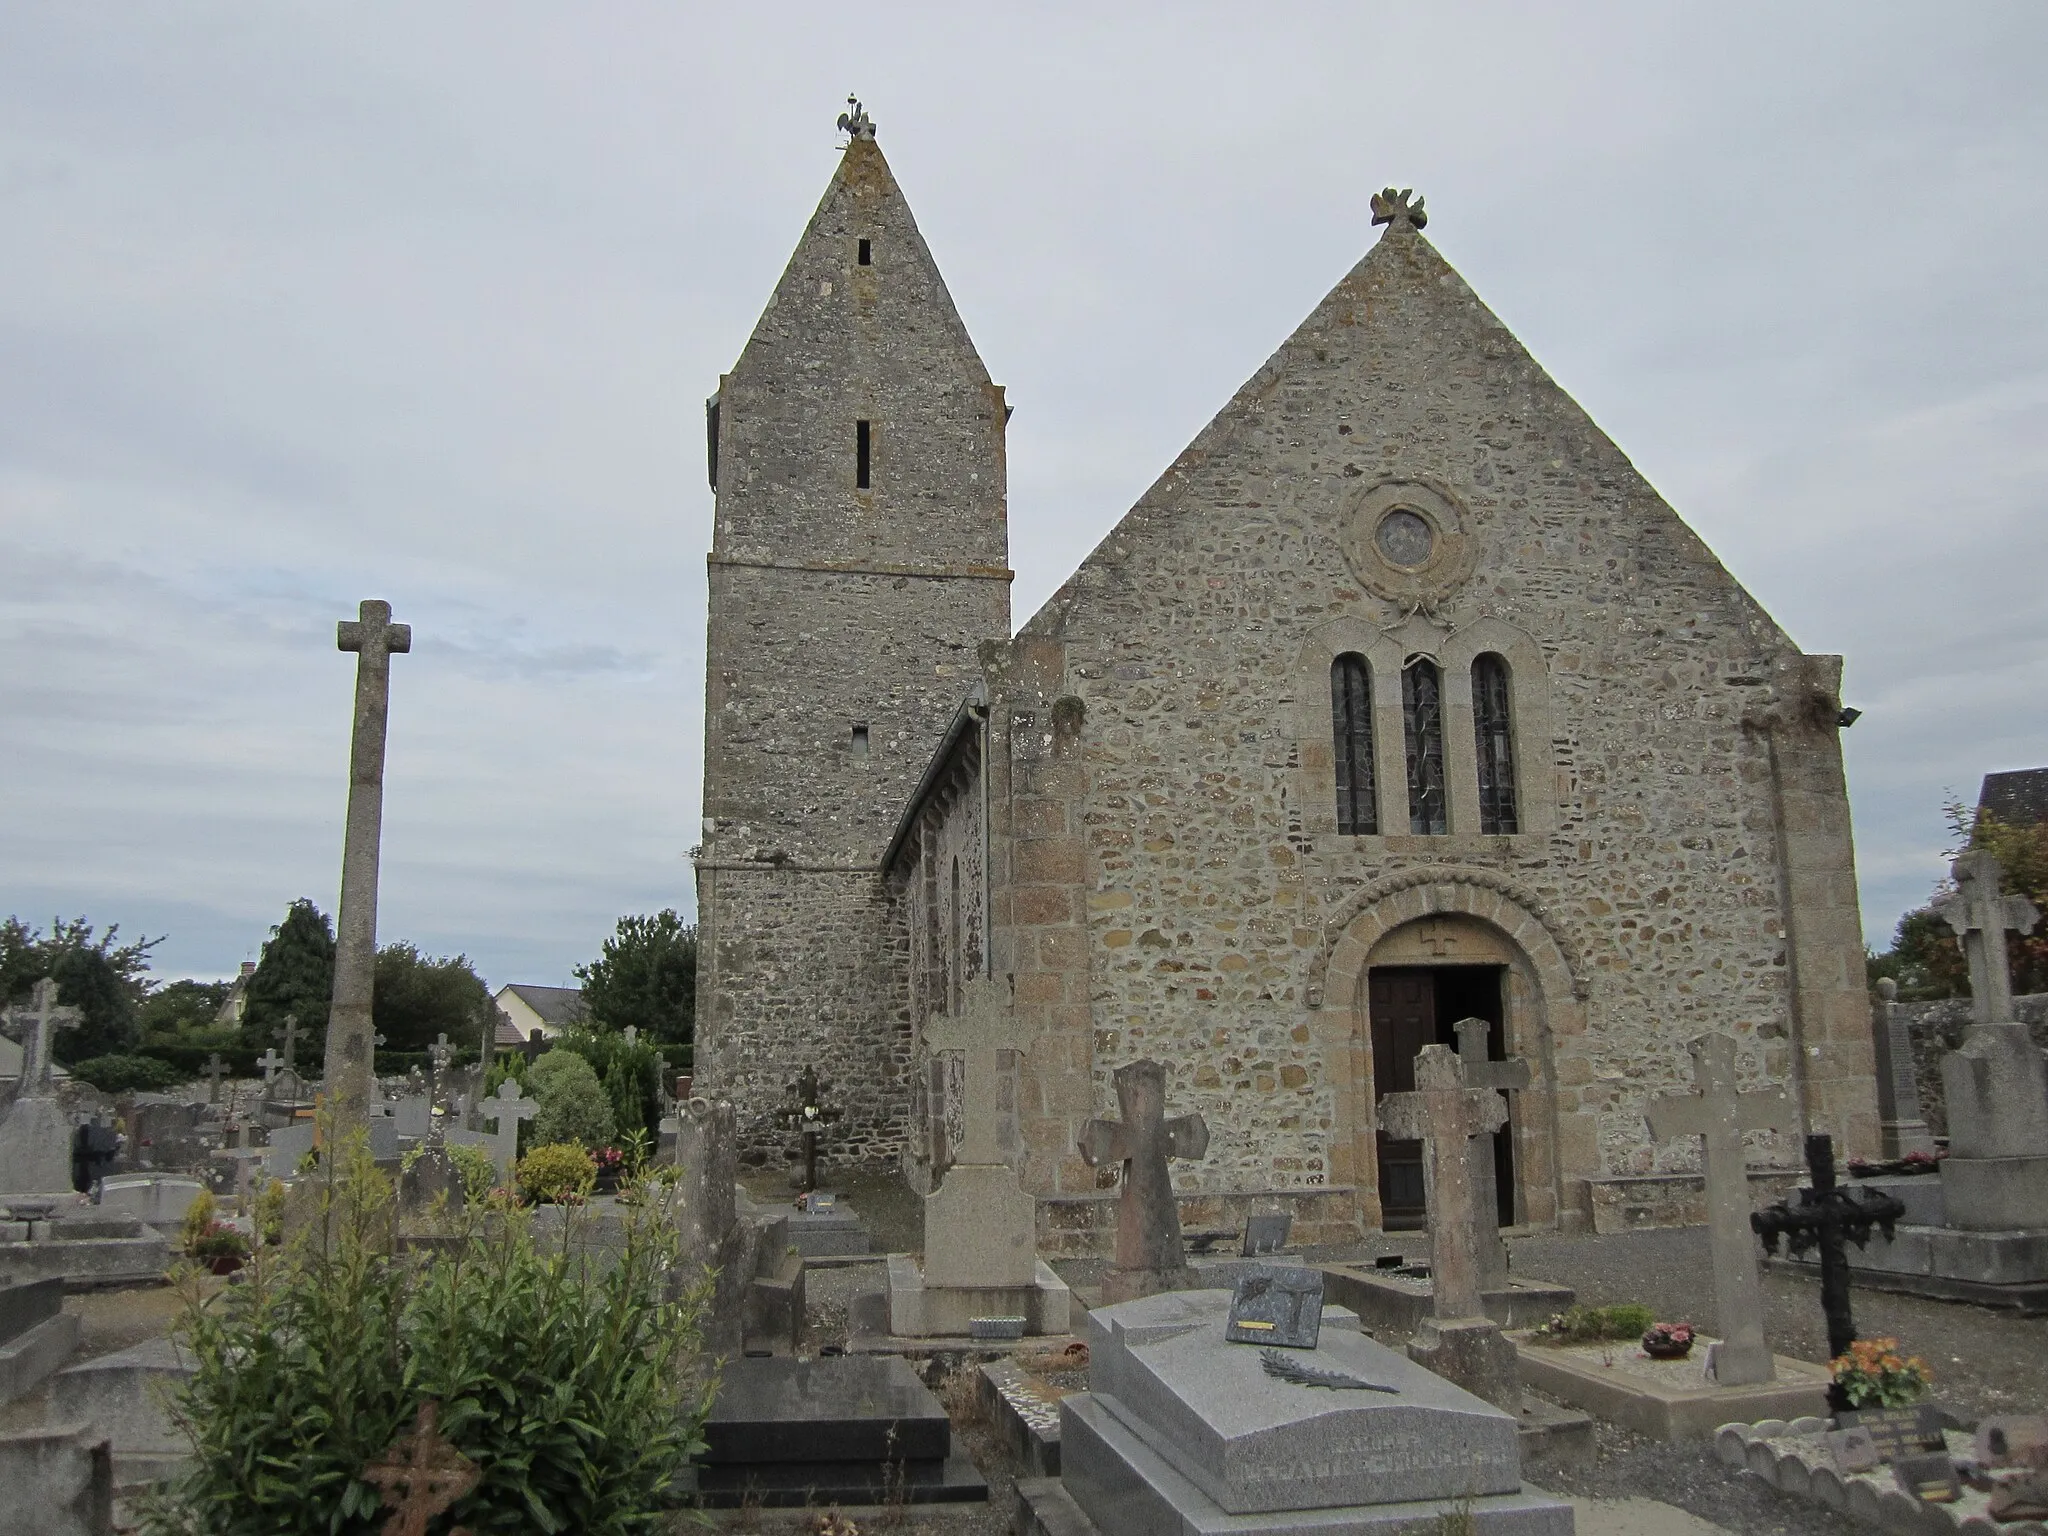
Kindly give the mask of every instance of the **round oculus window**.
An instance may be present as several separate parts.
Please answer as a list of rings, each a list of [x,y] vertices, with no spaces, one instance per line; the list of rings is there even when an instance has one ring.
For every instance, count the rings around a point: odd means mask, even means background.
[[[1426,518],[1406,508],[1397,508],[1388,512],[1379,522],[1374,538],[1378,553],[1391,564],[1406,569],[1415,569],[1427,564],[1431,557],[1435,542],[1434,530]]]

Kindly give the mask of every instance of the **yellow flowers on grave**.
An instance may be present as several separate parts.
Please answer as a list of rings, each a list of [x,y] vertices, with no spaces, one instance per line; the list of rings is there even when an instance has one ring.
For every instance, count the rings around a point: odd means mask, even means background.
[[[1849,1350],[1829,1363],[1833,1378],[1852,1408],[1907,1406],[1922,1396],[1931,1382],[1931,1372],[1920,1358],[1900,1355],[1897,1338],[1852,1341]]]

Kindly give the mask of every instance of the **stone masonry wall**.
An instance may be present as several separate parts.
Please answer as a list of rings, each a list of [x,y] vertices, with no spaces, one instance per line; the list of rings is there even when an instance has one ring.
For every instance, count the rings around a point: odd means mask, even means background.
[[[1933,1136],[1946,1137],[1948,1132],[1941,1058],[1960,1046],[1971,1021],[1971,999],[1966,997],[1923,1002],[1904,1002],[1891,1005],[1904,1017],[1913,1048],[1914,1069],[1921,1113]],[[2031,1037],[2041,1049],[2048,1050],[2048,993],[2015,996],[2014,1011],[2016,1018],[2028,1025]]]

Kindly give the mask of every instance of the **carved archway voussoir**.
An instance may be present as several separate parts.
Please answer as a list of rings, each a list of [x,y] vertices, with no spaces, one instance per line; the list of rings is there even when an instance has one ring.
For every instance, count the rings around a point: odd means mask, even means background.
[[[1512,938],[1553,986],[1582,1002],[1589,994],[1583,970],[1569,943],[1543,916],[1539,905],[1505,877],[1492,871],[1438,866],[1402,871],[1352,893],[1324,927],[1329,958],[1324,967],[1326,990],[1339,982],[1338,954],[1345,956],[1341,980],[1355,985],[1372,946],[1388,932],[1402,924],[1435,912],[1456,912],[1494,923]]]

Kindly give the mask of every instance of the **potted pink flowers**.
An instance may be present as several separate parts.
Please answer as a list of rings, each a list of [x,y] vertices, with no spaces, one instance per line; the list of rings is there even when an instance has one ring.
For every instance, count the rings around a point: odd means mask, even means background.
[[[1655,1359],[1682,1359],[1688,1355],[1694,1341],[1695,1331],[1692,1325],[1686,1322],[1667,1323],[1661,1322],[1655,1324],[1642,1335],[1641,1344],[1646,1354]]]

